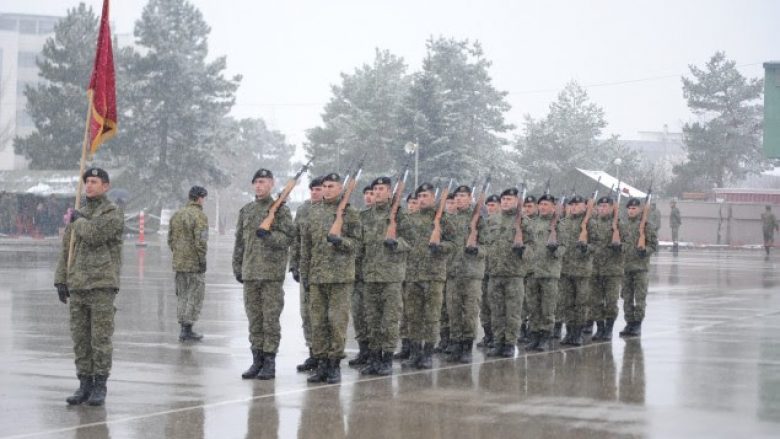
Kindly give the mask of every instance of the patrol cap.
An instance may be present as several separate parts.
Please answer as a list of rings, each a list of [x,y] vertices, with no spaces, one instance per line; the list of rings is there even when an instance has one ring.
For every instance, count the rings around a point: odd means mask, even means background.
[[[435,192],[435,187],[431,184],[426,182],[426,183],[421,184],[414,192],[415,195],[418,195],[423,192]]]
[[[86,183],[87,177],[96,177],[101,179],[105,183],[109,183],[110,181],[108,173],[104,169],[97,167],[91,167],[85,171],[82,177],[83,182]]]
[[[536,197],[533,195],[527,195],[524,200],[524,204],[527,203],[536,203],[537,201]]]
[[[611,197],[607,196],[603,196],[599,198],[597,204],[613,204],[613,200]]]
[[[262,178],[273,178],[273,175],[271,171],[267,169],[263,168],[257,170],[253,177],[252,182],[253,184],[257,179]]]
[[[540,196],[537,201],[537,204],[542,202],[544,201],[548,201],[552,203],[556,203],[554,202],[556,201],[554,196],[550,194],[543,194],[545,195]]]
[[[341,178],[339,174],[337,173],[330,173],[321,177],[321,180],[323,183],[328,182],[334,182],[339,183],[341,182]]]
[[[454,193],[450,193],[448,194],[446,199],[449,200],[454,200],[455,196],[455,194]]]
[[[640,200],[637,198],[630,198],[628,202],[627,203],[627,207],[638,206],[641,204]]]
[[[518,192],[517,188],[508,188],[503,191],[500,196],[502,197],[507,196],[518,196]]]
[[[321,177],[316,177],[312,179],[309,184],[309,189],[313,189],[315,187],[321,187],[322,185],[322,181]]]
[[[365,194],[368,192],[371,192],[373,190],[373,186],[372,185],[368,185],[363,188],[362,193]]]
[[[485,204],[492,202],[499,203],[500,201],[500,199],[498,195],[495,194],[488,196],[485,202]]]
[[[579,195],[574,195],[569,199],[568,204],[584,203],[585,201],[583,197]]]
[[[195,185],[190,188],[188,196],[190,200],[196,200],[201,197],[205,197],[209,194],[205,188],[200,186]]]
[[[461,185],[457,187],[456,187],[452,194],[462,193],[466,193],[470,194],[471,192],[471,187],[470,187],[466,185]]]
[[[374,186],[380,185],[384,185],[391,186],[391,181],[390,177],[383,176],[376,178],[369,186],[373,189]]]
[[[407,203],[408,202],[411,200],[416,200],[417,198],[415,193],[409,193],[406,199]]]

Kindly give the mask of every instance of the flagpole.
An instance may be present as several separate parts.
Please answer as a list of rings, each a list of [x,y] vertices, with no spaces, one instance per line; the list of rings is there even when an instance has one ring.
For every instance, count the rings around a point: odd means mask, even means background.
[[[85,169],[87,154],[87,149],[89,138],[89,128],[91,119],[92,107],[92,97],[93,93],[91,89],[87,91],[88,104],[82,148],[82,152],[80,162],[80,169],[78,177],[78,185],[75,202],[75,209],[78,210],[81,204],[81,199],[83,188],[83,176]],[[69,243],[69,248],[67,265],[68,271],[72,264],[75,242],[75,230],[71,229],[71,235]]]

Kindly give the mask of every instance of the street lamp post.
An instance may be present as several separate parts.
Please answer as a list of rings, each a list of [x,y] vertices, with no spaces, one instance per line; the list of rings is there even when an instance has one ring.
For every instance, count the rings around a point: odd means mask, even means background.
[[[622,163],[622,159],[618,157],[619,158],[614,159],[613,163],[616,167],[616,177],[618,181],[618,185],[617,190],[619,194],[620,192],[620,167]]]
[[[407,142],[405,146],[404,145],[404,150],[409,154],[414,153],[414,162],[415,166],[414,175],[414,187],[417,188],[418,186],[418,175],[419,169],[418,165],[419,155],[419,146],[417,143]]]

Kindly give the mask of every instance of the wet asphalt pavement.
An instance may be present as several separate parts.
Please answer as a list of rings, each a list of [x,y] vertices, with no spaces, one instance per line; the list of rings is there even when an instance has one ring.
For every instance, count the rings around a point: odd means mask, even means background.
[[[780,437],[780,251],[767,260],[759,251],[685,250],[676,255],[666,250],[654,257],[643,339],[621,340],[548,353],[521,355],[514,359],[488,359],[478,350],[471,365],[450,365],[437,360],[432,371],[403,372],[397,363],[392,377],[365,378],[342,362],[342,385],[310,385],[294,366],[306,356],[298,310],[298,285],[290,279],[285,283],[286,303],[282,316],[282,339],[275,381],[241,380],[239,375],[251,362],[240,285],[233,280],[230,267],[232,243],[226,238],[211,242],[204,309],[196,330],[206,334],[201,344],[179,344],[170,254],[153,239],[148,248],[139,250],[130,242],[125,243],[122,287],[117,300],[114,364],[105,408],[67,407],[64,400],[77,386],[69,333],[67,307],[58,302],[52,282],[57,250],[56,242],[0,241],[0,437],[113,438],[338,438],[342,437],[421,438],[715,438]],[[349,334],[348,355],[352,358],[357,346]],[[622,314],[614,333],[623,327]]]

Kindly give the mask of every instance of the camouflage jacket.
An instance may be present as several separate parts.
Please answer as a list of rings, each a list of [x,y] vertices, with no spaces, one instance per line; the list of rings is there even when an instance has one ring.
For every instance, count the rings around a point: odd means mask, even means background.
[[[55,275],[55,284],[66,284],[70,290],[86,290],[102,288],[119,289],[120,279],[122,236],[124,228],[124,218],[119,208],[104,196],[86,200],[85,204],[79,211],[83,216],[66,227]],[[70,268],[67,268],[69,247],[72,234],[74,235],[74,254]]]
[[[291,244],[295,233],[295,229],[289,208],[283,204],[276,213],[275,218],[270,230],[270,235],[264,238],[259,238],[256,234],[261,222],[265,219],[274,200],[269,196],[262,199],[258,199],[243,206],[239,213],[236,229],[232,266],[234,275],[241,274],[243,280],[268,281],[279,281],[284,280],[288,256],[288,249]]]
[[[670,227],[673,228],[678,228],[680,227],[682,222],[681,219],[681,215],[679,209],[676,207],[672,207],[670,213]]]
[[[648,225],[652,227],[657,233],[661,225],[661,217],[660,213],[658,209],[651,209],[648,216]]]
[[[307,219],[312,205],[311,200],[307,200],[297,208],[294,220],[294,232],[291,247],[290,245],[289,270],[299,269],[299,264],[301,253],[301,236],[303,225]]]
[[[550,225],[552,218],[552,214],[544,216],[538,215],[535,220],[529,221],[531,228],[531,234],[533,238],[533,254],[532,273],[535,278],[560,278],[562,263],[562,258],[566,251],[566,244],[562,241],[561,230],[561,222],[559,221],[556,228],[558,235],[558,248],[554,251],[550,251],[547,247],[547,243],[551,230]]]
[[[407,260],[405,281],[446,281],[447,273],[447,262],[454,249],[453,237],[450,229],[447,225],[447,216],[443,215],[441,221],[441,228],[442,232],[440,241],[441,251],[437,253],[431,253],[429,246],[430,237],[433,230],[433,222],[436,212],[433,207],[429,207],[407,216],[408,241],[411,247]]]
[[[451,263],[448,267],[448,277],[472,279],[484,279],[486,257],[487,253],[486,248],[480,246],[477,255],[465,253],[466,241],[469,234],[469,224],[471,220],[471,209],[466,209],[449,216],[447,221],[448,233],[452,235],[454,244]],[[480,217],[477,228],[478,232],[477,243],[481,246],[487,243],[486,228],[484,219]]]
[[[610,246],[612,239],[612,223],[613,217],[611,214],[606,216],[594,215],[589,223],[589,237],[591,246],[593,250],[593,275],[608,276],[622,276],[624,271],[624,256],[622,247],[618,250],[613,250]],[[625,242],[625,223],[619,221],[618,226],[621,242],[621,244]]]
[[[778,223],[776,219],[774,214],[770,212],[763,212],[761,216],[763,227],[763,233],[769,235],[773,234],[774,231],[778,229]]]
[[[581,226],[585,213],[574,215],[569,215],[561,224],[559,240],[565,244],[566,249],[564,254],[562,263],[561,274],[570,276],[587,277],[591,276],[593,263],[592,256],[593,245],[592,244],[593,232],[589,226],[586,249],[584,253],[576,245],[581,232]]]
[[[363,280],[363,267],[364,249],[361,243],[357,248],[355,252],[355,264],[356,280],[362,282]],[[367,207],[357,212],[360,220],[361,226],[366,219],[369,212],[371,208]],[[362,230],[361,232],[361,240],[362,238]]]
[[[516,231],[515,228],[516,210],[502,212],[490,218],[487,271],[489,277],[525,277],[533,259],[533,236],[530,219],[523,217],[522,221],[523,243],[525,247],[522,258],[512,251]]]
[[[639,228],[641,215],[637,215],[636,217],[627,219],[625,229],[621,229],[621,234],[625,241],[623,247],[625,256],[624,265],[624,272],[632,272],[647,271],[649,267],[650,257],[656,250],[658,242],[656,230],[649,222],[646,228],[646,257],[640,257],[638,252],[637,245],[639,237]]]
[[[360,244],[360,220],[357,211],[353,208],[348,206],[345,210],[340,244],[334,245],[327,241],[327,235],[335,219],[338,200],[328,202],[324,201],[312,207],[309,217],[303,229],[300,268],[302,278],[311,283],[353,283],[355,279],[355,268],[356,252]]]
[[[397,246],[393,251],[384,244],[386,232],[390,219],[390,203],[377,203],[364,214],[361,219],[362,278],[364,282],[404,282],[407,257],[410,247],[409,243],[411,237],[409,228],[410,224],[405,213],[399,210],[397,220]]]
[[[173,270],[177,272],[191,272],[202,273],[206,271],[206,260],[208,240],[208,219],[204,213],[201,205],[195,202],[189,202],[186,206],[179,210],[171,217],[167,243],[173,254],[172,260]]]

